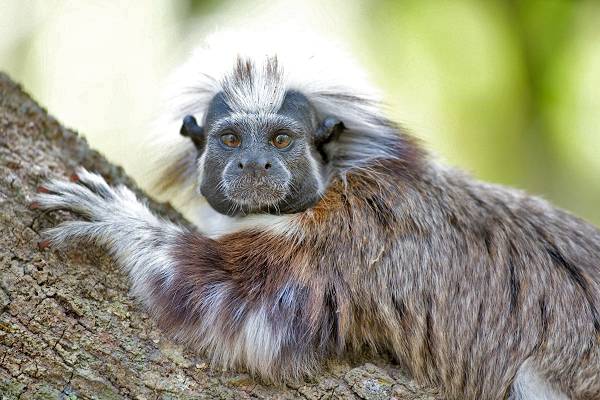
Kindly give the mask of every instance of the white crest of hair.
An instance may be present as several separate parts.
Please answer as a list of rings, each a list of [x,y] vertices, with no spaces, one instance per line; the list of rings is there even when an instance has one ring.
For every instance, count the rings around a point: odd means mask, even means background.
[[[539,371],[534,368],[531,362],[527,359],[521,366],[516,374],[511,393],[510,400],[568,400],[567,396],[555,388],[541,375]]]
[[[187,193],[186,198],[175,202],[180,208],[192,199],[189,195],[195,192],[189,188],[197,185],[198,172],[195,162],[195,149],[190,140],[179,135],[182,120],[185,115],[193,115],[202,122],[208,105],[216,93],[223,92],[228,104],[235,112],[250,113],[265,113],[278,111],[287,91],[296,90],[306,96],[322,118],[333,116],[342,121],[347,128],[334,146],[337,155],[330,163],[342,173],[352,168],[364,165],[375,159],[394,157],[393,150],[389,140],[397,135],[397,130],[382,113],[378,93],[369,82],[365,73],[340,45],[315,34],[282,30],[265,32],[243,32],[237,31],[217,32],[209,36],[204,44],[196,50],[187,62],[177,69],[169,81],[165,104],[157,124],[159,138],[155,143],[161,154],[161,167],[168,168],[177,162],[182,165],[177,169],[177,193]]]

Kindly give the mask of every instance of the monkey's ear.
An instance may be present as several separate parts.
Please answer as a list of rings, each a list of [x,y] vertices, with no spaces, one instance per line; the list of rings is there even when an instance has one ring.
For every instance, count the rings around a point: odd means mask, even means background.
[[[205,145],[206,139],[203,127],[199,126],[195,117],[191,115],[188,115],[184,117],[180,132],[181,136],[189,137],[197,148],[201,151]]]
[[[317,130],[316,133],[315,141],[318,146],[321,146],[337,139],[341,133],[345,128],[344,123],[335,117],[330,116],[325,118]]]
[[[328,154],[324,147],[327,144],[333,141],[337,140],[341,133],[345,128],[343,122],[336,118],[331,116],[324,118],[321,124],[317,129],[315,136],[315,145],[323,160],[326,164],[330,158],[330,154]]]

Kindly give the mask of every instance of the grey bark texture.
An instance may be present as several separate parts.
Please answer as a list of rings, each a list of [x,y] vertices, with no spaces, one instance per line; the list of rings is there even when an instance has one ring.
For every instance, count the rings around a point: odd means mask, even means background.
[[[100,173],[112,184],[124,183],[133,189],[137,187],[120,167],[112,165],[74,132],[63,127],[4,74],[0,73],[0,398],[80,399],[168,399],[185,398],[218,399],[434,399],[432,392],[414,385],[397,365],[384,358],[367,357],[331,361],[322,374],[309,381],[277,386],[263,384],[242,371],[212,370],[204,357],[169,340],[128,293],[128,279],[102,249],[86,246],[67,251],[39,250],[37,244],[41,230],[73,217],[64,212],[44,213],[29,208],[30,199],[38,186],[49,177],[69,176],[78,165]],[[186,224],[182,217],[168,205],[149,200],[151,207],[155,212],[179,223]]]

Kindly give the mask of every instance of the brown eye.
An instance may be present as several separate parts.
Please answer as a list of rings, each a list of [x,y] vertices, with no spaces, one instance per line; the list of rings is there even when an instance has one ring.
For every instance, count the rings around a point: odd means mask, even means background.
[[[240,141],[239,137],[231,133],[227,133],[229,134],[224,134],[220,137],[223,144],[227,146],[232,148],[236,148],[240,146],[241,141]]]
[[[291,143],[292,140],[290,136],[286,134],[278,134],[272,141],[272,143],[276,148],[281,149],[288,147]]]

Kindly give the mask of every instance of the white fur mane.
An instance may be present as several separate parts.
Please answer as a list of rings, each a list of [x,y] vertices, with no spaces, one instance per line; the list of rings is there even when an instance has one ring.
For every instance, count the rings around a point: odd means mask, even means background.
[[[158,143],[161,155],[161,166],[168,168],[178,161],[176,168],[179,175],[174,185],[178,192],[191,190],[197,183],[198,169],[195,150],[190,140],[178,134],[184,115],[193,114],[198,121],[202,121],[208,105],[216,93],[223,92],[228,104],[236,113],[265,113],[278,111],[288,90],[296,90],[306,96],[321,117],[334,116],[343,122],[346,129],[335,145],[338,157],[332,160],[332,165],[341,171],[360,166],[374,159],[394,156],[389,140],[397,140],[397,128],[380,112],[379,95],[370,84],[364,72],[351,57],[338,46],[324,42],[323,38],[302,34],[270,34],[230,32],[220,32],[209,36],[205,44],[196,50],[188,61],[175,71],[170,83],[166,101],[166,109],[160,114]]]

